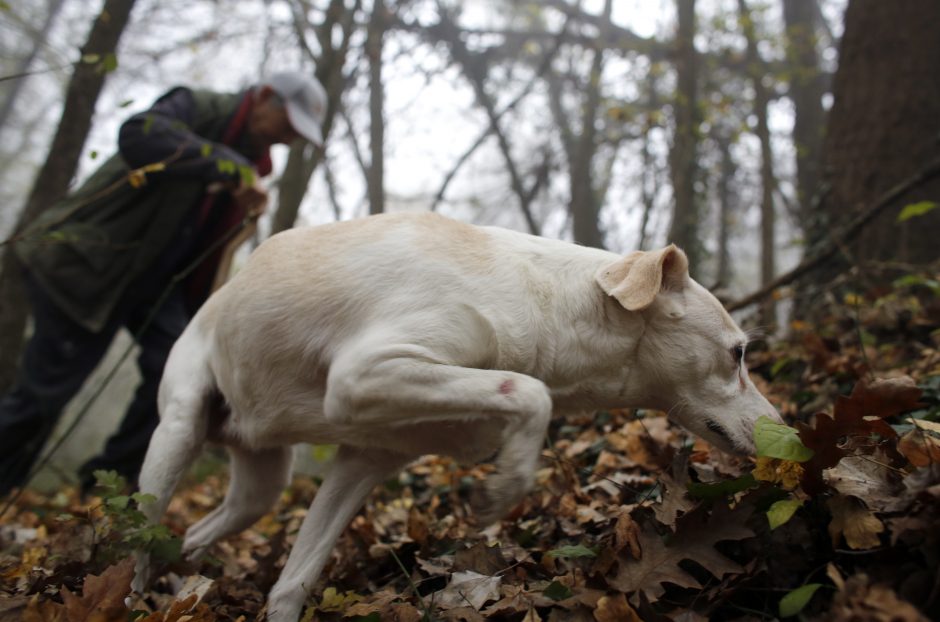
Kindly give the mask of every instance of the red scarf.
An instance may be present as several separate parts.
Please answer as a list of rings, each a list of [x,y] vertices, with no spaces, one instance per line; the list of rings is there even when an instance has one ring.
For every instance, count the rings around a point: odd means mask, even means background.
[[[224,193],[206,194],[199,205],[195,228],[198,243],[197,252],[210,246],[229,233],[244,219],[245,213],[231,198],[230,194]],[[221,244],[190,274],[184,285],[184,295],[190,312],[194,313],[210,294],[211,285],[215,277],[225,244]],[[223,134],[221,143],[233,148],[242,136],[254,104],[253,92],[249,91],[245,95]],[[272,172],[272,163],[269,150],[265,150],[252,163],[258,175],[264,177]]]

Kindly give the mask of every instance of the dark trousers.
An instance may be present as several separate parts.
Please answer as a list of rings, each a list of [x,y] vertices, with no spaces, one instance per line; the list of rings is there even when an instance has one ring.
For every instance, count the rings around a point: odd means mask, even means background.
[[[174,291],[162,305],[149,325],[138,335],[160,292],[133,297],[117,311],[102,332],[91,332],[78,325],[59,310],[33,282],[26,278],[34,320],[34,332],[25,350],[17,383],[9,394],[0,399],[0,494],[6,494],[11,488],[22,485],[66,406],[101,360],[119,329],[125,326],[136,338],[141,350],[137,362],[142,379],[118,429],[107,441],[102,452],[82,466],[80,473],[83,488],[88,489],[94,482],[93,471],[97,469],[115,470],[134,484],[142,464],[150,437],[158,422],[157,391],[164,366],[172,346],[189,320],[180,292]],[[80,425],[97,425],[92,417],[88,417]]]

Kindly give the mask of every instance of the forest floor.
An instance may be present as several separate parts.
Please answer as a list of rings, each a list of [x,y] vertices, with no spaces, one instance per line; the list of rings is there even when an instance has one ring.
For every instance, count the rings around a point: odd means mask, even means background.
[[[306,608],[304,620],[397,621],[441,620],[610,621],[807,619],[893,621],[940,620],[940,306],[940,285],[935,277],[910,276],[890,289],[847,297],[832,305],[827,317],[812,326],[796,324],[789,339],[752,348],[748,358],[753,377],[793,427],[761,427],[758,459],[731,458],[690,437],[655,412],[607,411],[554,422],[534,491],[501,523],[482,530],[474,526],[468,507],[469,490],[490,470],[486,465],[466,468],[442,457],[425,457],[375,491],[342,536]],[[220,502],[226,485],[225,469],[209,461],[193,474],[171,504],[163,531],[142,524],[133,499],[121,494],[121,482],[104,478],[102,496],[83,505],[74,489],[43,496],[27,490],[0,520],[0,620],[142,620],[162,622],[253,620],[262,611],[265,593],[276,579],[318,484],[310,477],[296,477],[276,510],[251,528],[218,544],[198,563],[171,562],[147,595],[124,606],[132,571],[128,553],[144,542],[172,561],[180,533]]]

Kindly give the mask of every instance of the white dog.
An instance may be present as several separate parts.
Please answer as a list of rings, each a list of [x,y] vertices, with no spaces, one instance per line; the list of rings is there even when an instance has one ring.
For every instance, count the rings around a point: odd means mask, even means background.
[[[431,214],[395,214],[284,232],[263,243],[240,272],[206,302],[173,348],[159,392],[161,422],[153,436],[140,478],[141,491],[158,499],[144,509],[152,520],[159,520],[179,480],[208,439],[228,446],[231,457],[231,483],[223,504],[187,531],[183,551],[194,556],[218,539],[246,528],[272,508],[290,475],[292,443],[338,444],[337,456],[304,521],[289,559],[267,602],[269,620],[296,621],[337,539],[375,485],[418,456],[434,453],[474,462],[496,454],[497,472],[485,482],[477,509],[482,521],[495,520],[516,504],[531,484],[549,421],[554,413],[595,408],[646,407],[667,410],[681,425],[727,451],[751,452],[753,425],[761,414],[779,420],[776,411],[754,387],[742,363],[746,337],[712,294],[689,277],[686,256],[675,246],[623,256],[497,228],[472,226]],[[139,557],[135,588],[142,591],[149,573],[148,559]]]

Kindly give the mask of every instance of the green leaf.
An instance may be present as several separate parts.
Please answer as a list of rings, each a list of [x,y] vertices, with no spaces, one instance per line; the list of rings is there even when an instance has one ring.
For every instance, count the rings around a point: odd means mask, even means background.
[[[255,184],[255,175],[254,170],[251,166],[241,165],[238,169],[240,180],[241,185],[245,187],[252,186]]]
[[[126,495],[120,495],[118,496],[110,497],[106,499],[106,505],[111,508],[117,510],[122,510],[126,509],[130,500],[130,497]]]
[[[554,581],[548,585],[543,592],[546,597],[554,601],[558,601],[566,599],[572,596],[573,593],[569,587],[557,581]]]
[[[91,150],[89,154],[90,159],[94,160],[97,159],[98,155],[99,155],[97,150]]]
[[[211,154],[213,150],[213,147],[211,143],[206,142],[201,144],[200,149],[200,153],[203,158],[208,158]]]
[[[779,607],[779,613],[780,617],[790,617],[799,613],[807,604],[817,590],[822,584],[816,583],[804,585],[788,593],[780,600]]]
[[[757,481],[750,473],[732,480],[727,480],[711,483],[706,483],[690,482],[687,487],[690,497],[712,501],[727,497],[758,485]]]
[[[775,458],[800,462],[805,462],[813,456],[814,452],[805,446],[800,440],[796,429],[785,425],[776,423],[767,417],[762,416],[757,419],[754,431],[754,439],[757,451],[757,456]]]
[[[136,492],[131,495],[131,497],[138,505],[145,504],[151,504],[157,501],[157,499],[154,495],[146,493]]]
[[[100,54],[92,53],[84,54],[81,58],[81,62],[88,64],[94,64],[99,62],[101,58]]]
[[[0,10],[5,11],[11,11],[12,9],[11,5],[7,2],[2,0],[0,0]]]
[[[109,73],[117,69],[118,65],[118,61],[116,55],[113,53],[109,53],[104,59],[101,65],[101,71],[104,73]]]
[[[135,100],[133,98],[129,98],[129,99],[124,100],[118,104],[119,109],[120,108],[125,108],[133,104]]]
[[[549,551],[545,554],[550,557],[564,557],[569,558],[592,557],[596,557],[597,553],[594,549],[581,545],[571,545],[567,546],[563,546]]]
[[[770,371],[771,378],[776,378],[781,371],[790,363],[792,359],[786,357],[782,357],[775,362]]]
[[[768,520],[772,530],[784,524],[790,520],[798,508],[802,506],[802,501],[795,499],[785,499],[776,502],[771,505],[767,512]]]
[[[897,218],[897,222],[903,222],[915,217],[921,216],[937,208],[939,204],[932,201],[923,201],[911,204],[904,207],[900,212]]]

